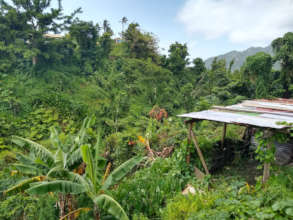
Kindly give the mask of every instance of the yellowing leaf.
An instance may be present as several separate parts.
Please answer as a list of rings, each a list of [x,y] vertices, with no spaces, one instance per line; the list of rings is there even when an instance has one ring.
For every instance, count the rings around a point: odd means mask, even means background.
[[[138,136],[139,142],[140,142],[144,144],[146,143],[145,139],[141,136]]]
[[[249,194],[250,190],[250,186],[247,182],[246,184],[247,191]]]
[[[16,170],[12,170],[11,172],[11,176],[13,176],[19,172]]]

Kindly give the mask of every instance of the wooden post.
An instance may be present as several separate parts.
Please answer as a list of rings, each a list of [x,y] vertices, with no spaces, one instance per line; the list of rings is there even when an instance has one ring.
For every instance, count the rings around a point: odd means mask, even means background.
[[[222,136],[221,143],[222,150],[224,148],[224,144],[226,135],[227,124],[225,122],[224,124]]]
[[[269,178],[270,174],[270,163],[264,163],[263,177],[262,182],[263,184],[266,183]]]
[[[188,145],[192,144],[191,143],[191,132],[193,124],[192,121],[190,124],[189,122],[188,137]],[[191,163],[190,162],[190,159],[191,155],[190,154],[190,150],[188,146],[188,151],[186,159],[187,164]]]
[[[264,165],[263,176],[262,183],[265,184],[269,178],[270,176],[270,164],[269,162],[265,162]],[[267,150],[269,151],[271,148],[271,144],[268,144]]]
[[[198,154],[200,158],[202,164],[205,170],[205,172],[208,176],[209,174],[209,172],[206,164],[202,153],[199,147],[199,145],[194,133],[191,129],[190,131],[191,137],[193,141],[196,148]]]
[[[149,141],[147,138],[146,141],[145,146],[147,150],[148,151],[151,158],[153,161],[155,159],[154,154],[154,153],[151,148],[150,145]]]
[[[193,123],[189,123],[188,136],[188,144],[192,143],[191,142],[191,134]]]

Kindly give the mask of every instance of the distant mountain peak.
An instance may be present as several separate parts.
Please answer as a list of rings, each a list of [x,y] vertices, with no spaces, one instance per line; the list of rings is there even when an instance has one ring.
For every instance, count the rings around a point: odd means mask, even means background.
[[[205,64],[207,68],[211,68],[211,65],[214,58],[217,57],[218,60],[223,59],[227,60],[226,61],[227,69],[228,67],[230,62],[234,59],[234,63],[232,67],[232,71],[236,70],[241,68],[245,61],[248,56],[251,56],[259,52],[264,52],[269,54],[273,56],[273,50],[271,46],[272,45],[265,47],[251,47],[247,49],[242,51],[238,51],[234,50],[218,56],[212,57],[209,58],[205,60]]]

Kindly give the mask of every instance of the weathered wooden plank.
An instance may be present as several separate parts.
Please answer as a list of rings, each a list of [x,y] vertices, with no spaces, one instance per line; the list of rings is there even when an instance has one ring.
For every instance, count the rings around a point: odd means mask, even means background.
[[[209,175],[209,171],[205,162],[203,155],[201,151],[197,140],[193,131],[191,129],[191,137],[193,141],[198,154],[200,158],[202,164],[204,168],[207,175]]]

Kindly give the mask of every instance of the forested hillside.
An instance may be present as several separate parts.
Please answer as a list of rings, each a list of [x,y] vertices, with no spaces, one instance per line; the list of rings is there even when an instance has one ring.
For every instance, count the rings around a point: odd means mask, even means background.
[[[194,166],[201,167],[199,159],[193,146],[187,142],[187,129],[182,119],[175,116],[181,113],[204,110],[213,105],[231,105],[246,99],[283,97],[291,98],[293,94],[293,32],[288,33],[271,43],[275,56],[262,52],[247,57],[241,69],[233,71],[233,61],[227,66],[225,60],[215,58],[208,69],[201,58],[190,59],[186,44],[175,42],[169,46],[168,55],[159,54],[157,40],[151,32],[143,31],[139,23],[128,23],[126,16],[121,19],[123,28],[117,41],[108,21],[84,21],[79,18],[80,8],[68,15],[64,14],[60,0],[58,8],[52,8],[50,0],[0,0],[0,198],[0,219],[164,219],[293,219],[292,168],[273,167],[276,172],[265,187],[261,186],[257,170],[251,181],[247,180],[250,168],[245,166],[249,161],[255,163],[255,153],[249,156],[229,155],[225,160],[230,162],[219,166],[218,172],[199,181],[194,172]],[[209,169],[214,166],[214,157],[218,152],[215,146],[221,138],[220,128],[217,123],[201,122],[195,126]],[[227,136],[233,144],[240,142],[244,129],[235,125],[228,127]],[[186,196],[181,194],[188,184],[196,189],[194,193]],[[276,61],[281,63],[281,69],[275,71],[272,67]]]

